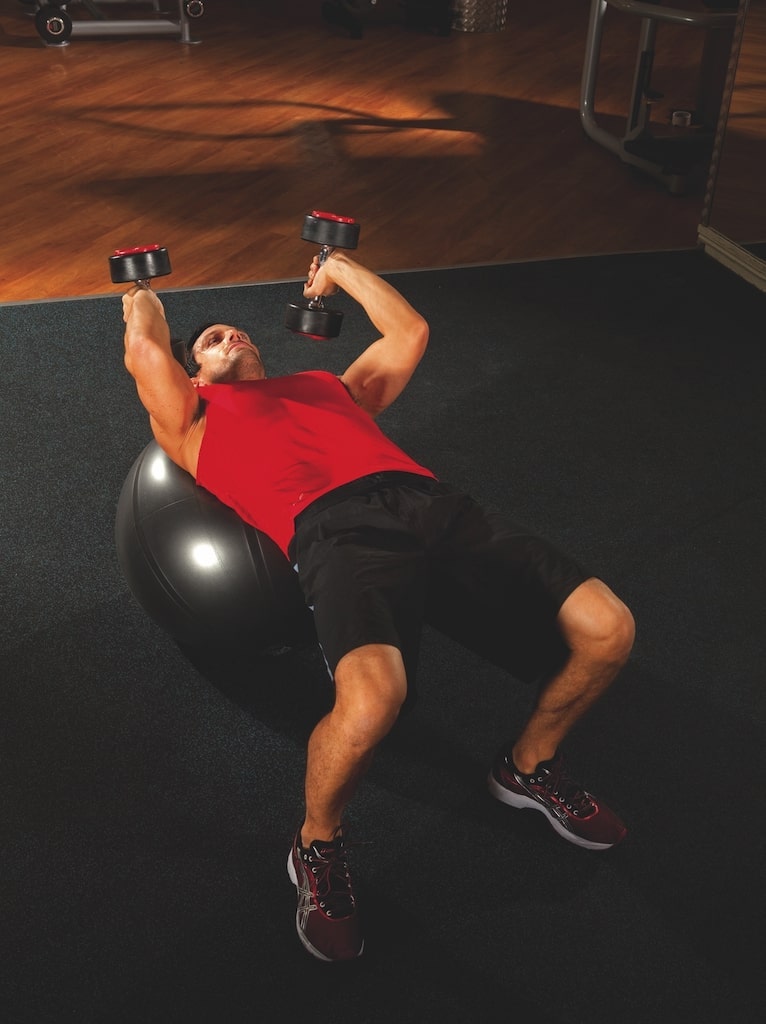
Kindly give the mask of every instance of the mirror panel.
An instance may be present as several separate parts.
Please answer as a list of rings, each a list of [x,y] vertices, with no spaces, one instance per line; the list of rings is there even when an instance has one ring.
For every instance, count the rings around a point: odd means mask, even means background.
[[[741,0],[719,124],[699,231],[699,239],[707,252],[760,287],[766,288],[766,0]]]

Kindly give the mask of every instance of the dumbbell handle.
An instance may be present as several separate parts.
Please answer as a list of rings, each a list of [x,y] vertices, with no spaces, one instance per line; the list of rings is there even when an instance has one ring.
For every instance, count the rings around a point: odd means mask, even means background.
[[[323,244],[318,255],[318,263],[320,267],[326,262],[333,248],[327,244]],[[308,301],[308,308],[313,309],[324,309],[324,297],[320,295]]]

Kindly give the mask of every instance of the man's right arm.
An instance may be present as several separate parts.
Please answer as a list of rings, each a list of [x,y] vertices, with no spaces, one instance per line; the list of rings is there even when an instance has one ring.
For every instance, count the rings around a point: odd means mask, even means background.
[[[148,288],[137,286],[130,289],[123,297],[123,317],[125,324],[125,366],[136,382],[139,398],[149,414],[152,431],[157,442],[173,461],[194,474],[201,437],[199,430],[199,399],[196,389],[183,368],[172,353],[170,333],[162,304],[156,294]]]

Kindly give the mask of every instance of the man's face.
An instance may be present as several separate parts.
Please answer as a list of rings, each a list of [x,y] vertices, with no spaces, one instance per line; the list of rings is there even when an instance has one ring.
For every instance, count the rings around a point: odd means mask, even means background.
[[[193,355],[200,368],[196,379],[201,383],[220,383],[265,378],[265,372],[259,351],[253,344],[246,332],[229,325],[215,324],[206,329],[196,340],[192,350]]]

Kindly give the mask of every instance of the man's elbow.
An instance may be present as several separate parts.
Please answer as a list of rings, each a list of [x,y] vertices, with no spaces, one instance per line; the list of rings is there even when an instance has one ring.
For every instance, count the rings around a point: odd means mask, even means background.
[[[411,344],[419,353],[420,358],[424,353],[428,344],[430,333],[430,328],[428,323],[422,315],[417,314],[413,322],[411,332]]]

